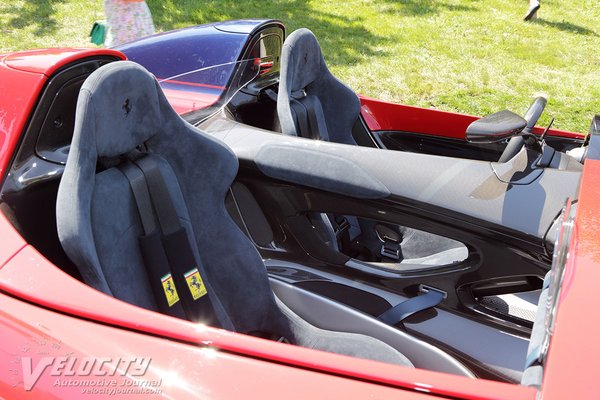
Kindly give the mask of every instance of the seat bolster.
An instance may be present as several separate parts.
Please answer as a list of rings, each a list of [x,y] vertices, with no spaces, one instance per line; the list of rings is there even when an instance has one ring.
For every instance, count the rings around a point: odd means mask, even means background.
[[[318,328],[338,332],[350,332],[364,335],[378,340],[390,346],[397,354],[400,350],[402,357],[408,358],[414,367],[470,377],[474,377],[473,373],[454,357],[442,350],[411,335],[400,329],[395,328],[381,322],[371,316],[345,305],[279,280],[272,278],[271,284],[276,296],[290,309],[307,323]],[[375,359],[367,354],[355,354],[356,357]],[[386,358],[379,358],[380,352],[376,351],[378,361],[391,362]],[[395,355],[396,360],[395,364],[400,364],[398,355]],[[333,346],[330,351],[336,352]],[[302,339],[298,338],[300,344]]]
[[[56,205],[57,229],[60,242],[69,258],[77,265],[84,280],[87,284],[105,293],[113,295],[104,276],[95,246],[91,220],[92,198],[95,182],[96,165],[98,157],[115,157],[130,151],[157,133],[161,123],[161,113],[158,108],[158,98],[162,93],[154,77],[148,73],[139,73],[142,68],[133,62],[124,61],[116,63],[110,63],[92,73],[82,86],[77,104],[76,115],[73,137],[65,169],[59,187]]]
[[[123,174],[116,167],[100,172],[96,177],[91,209],[92,217],[92,229],[94,237],[94,243],[103,274],[111,290],[112,295],[126,302],[151,310],[158,310],[157,305],[151,290],[150,283],[140,250],[138,239],[143,234],[137,211],[128,182]]]
[[[280,300],[276,298],[277,304],[283,313],[288,319],[293,336],[294,344],[313,349],[382,362],[410,367],[414,367],[412,363],[401,353],[392,347],[377,339],[365,335],[353,333],[333,331],[318,328],[310,324],[301,318],[296,314]]]
[[[360,114],[360,100],[353,90],[330,73],[326,66],[322,75],[319,80],[308,86],[306,90],[307,94],[315,96],[320,100],[323,114],[327,123],[327,127],[329,136],[329,141],[342,144],[357,145],[352,135],[353,127],[357,120]]]
[[[86,91],[82,91],[78,100],[77,111],[78,117],[75,122],[75,132],[89,132],[89,135],[74,134],[64,172],[58,189],[56,205],[57,231],[60,242],[67,255],[78,267],[84,281],[90,286],[107,294],[112,295],[111,291],[102,271],[94,243],[91,222],[91,206],[95,177],[97,156],[95,138],[94,110],[89,105],[91,94]]]

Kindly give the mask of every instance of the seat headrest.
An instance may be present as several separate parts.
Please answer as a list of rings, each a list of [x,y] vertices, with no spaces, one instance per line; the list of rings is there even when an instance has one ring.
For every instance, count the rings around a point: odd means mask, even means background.
[[[113,157],[127,153],[146,141],[151,137],[160,132],[162,123],[161,105],[166,101],[157,81],[146,69],[135,63],[127,61],[120,61],[108,64],[94,71],[87,79],[82,86],[78,100],[74,134],[74,139],[79,135],[91,135],[92,137],[82,141],[93,146],[95,142],[96,153],[98,157]]]
[[[282,59],[287,61],[290,65],[281,68],[282,71],[287,71],[291,74],[287,78],[288,85],[287,89],[289,93],[297,92],[305,88],[315,81],[320,77],[325,64],[320,46],[313,32],[305,28],[301,28],[291,33],[286,39],[282,50]],[[283,56],[285,52],[288,56]]]

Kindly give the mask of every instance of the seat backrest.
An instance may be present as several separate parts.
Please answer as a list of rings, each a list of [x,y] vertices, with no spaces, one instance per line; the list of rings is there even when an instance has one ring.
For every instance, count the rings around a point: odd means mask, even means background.
[[[230,218],[223,204],[226,194],[237,173],[238,160],[231,150],[218,140],[201,132],[186,122],[172,109],[154,77],[138,64],[124,61],[105,65],[90,75],[82,87],[78,101],[73,139],[64,173],[59,188],[56,207],[59,239],[66,253],[78,267],[86,283],[103,292],[148,309],[157,309],[137,239],[143,232],[133,197],[127,179],[115,166],[97,173],[98,159],[118,157],[144,145],[153,156],[160,159],[160,169],[183,225],[187,229],[197,263],[221,327],[242,332],[260,331],[286,334],[287,324],[275,302],[264,265],[256,249]]]
[[[314,137],[334,142],[357,145],[352,136],[352,129],[360,113],[360,102],[356,94],[347,86],[332,75],[325,63],[320,46],[315,36],[310,30],[303,28],[295,31],[288,36],[284,43],[282,51],[280,80],[277,105],[277,109],[283,134]],[[311,135],[304,134],[303,124],[307,125]],[[302,106],[306,110],[307,116],[298,115],[303,112]],[[306,122],[301,120],[307,118]]]

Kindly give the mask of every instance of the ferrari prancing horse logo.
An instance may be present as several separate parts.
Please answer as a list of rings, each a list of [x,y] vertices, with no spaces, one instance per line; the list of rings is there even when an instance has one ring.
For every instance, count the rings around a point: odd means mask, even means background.
[[[203,282],[199,272],[197,268],[195,268],[185,273],[184,276],[191,294],[194,300],[196,300],[200,298],[206,294],[207,290]]]
[[[161,278],[163,288],[169,307],[173,306],[175,304],[179,301],[179,297],[177,292],[175,286],[173,278],[170,273]]]

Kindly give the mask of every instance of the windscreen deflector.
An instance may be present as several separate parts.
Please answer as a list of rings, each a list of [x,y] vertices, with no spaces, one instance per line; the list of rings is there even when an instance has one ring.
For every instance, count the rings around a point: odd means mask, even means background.
[[[195,123],[199,123],[222,109],[236,93],[251,82],[259,75],[261,61],[260,57],[250,59],[198,68],[194,70],[173,76],[157,78],[164,92],[174,109],[187,120]]]

